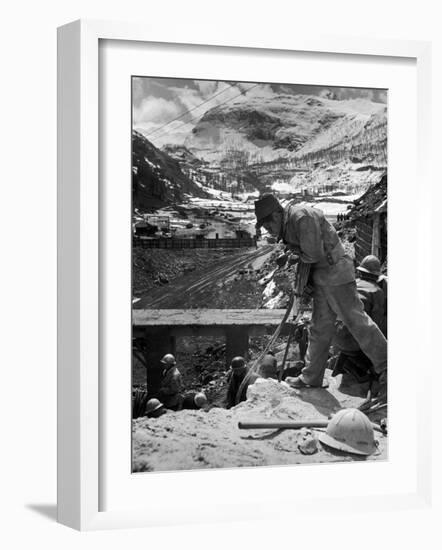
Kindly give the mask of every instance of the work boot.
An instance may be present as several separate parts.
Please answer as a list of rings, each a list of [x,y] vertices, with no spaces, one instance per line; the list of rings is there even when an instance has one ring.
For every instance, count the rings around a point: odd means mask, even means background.
[[[327,381],[325,380],[319,385],[311,385],[306,383],[301,377],[302,376],[298,376],[293,378],[291,377],[286,378],[285,382],[287,383],[292,387],[296,389],[313,388],[327,388],[329,385]]]
[[[289,377],[285,380],[291,387],[299,389],[312,387],[305,383],[304,380],[299,376],[295,377]]]

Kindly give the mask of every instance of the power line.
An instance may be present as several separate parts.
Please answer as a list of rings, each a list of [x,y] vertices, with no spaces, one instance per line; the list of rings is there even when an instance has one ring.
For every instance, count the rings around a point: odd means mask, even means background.
[[[204,104],[210,101],[233,86],[233,84],[229,84],[227,88],[225,88],[217,93],[211,97],[205,100],[201,103],[191,109],[185,111],[181,114],[167,122],[163,125],[161,127],[157,128],[150,133],[145,136],[145,137],[149,137],[169,124],[177,120],[183,116],[195,110],[200,107]]]
[[[202,105],[213,99],[222,92],[218,92],[220,93],[216,94],[195,107],[163,125],[144,137],[149,138],[151,135],[160,130],[172,122],[176,120],[188,112],[192,111],[198,108]],[[218,104],[217,107],[229,102],[238,97],[247,93],[255,87],[259,85],[259,83],[253,85],[247,90],[236,95]],[[164,137],[167,134],[165,133],[161,136],[155,136],[158,138]],[[185,121],[181,121],[183,125]],[[228,89],[224,89],[223,92],[227,90]],[[234,85],[229,85],[232,86]]]

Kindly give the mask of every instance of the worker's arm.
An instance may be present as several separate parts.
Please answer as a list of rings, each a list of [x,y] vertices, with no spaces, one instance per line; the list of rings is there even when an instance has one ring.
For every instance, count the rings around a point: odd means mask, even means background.
[[[382,323],[385,315],[384,304],[384,300],[385,300],[383,291],[379,290],[377,293],[373,293],[372,300],[372,306],[371,317],[379,327]]]
[[[313,217],[307,216],[303,216],[297,223],[297,235],[298,233],[300,251],[299,255],[302,262],[311,264],[319,262],[323,258],[324,254],[323,243],[320,225]]]
[[[230,378],[226,396],[225,403],[227,410],[235,405],[236,391],[237,390],[236,386],[233,382],[232,378]]]

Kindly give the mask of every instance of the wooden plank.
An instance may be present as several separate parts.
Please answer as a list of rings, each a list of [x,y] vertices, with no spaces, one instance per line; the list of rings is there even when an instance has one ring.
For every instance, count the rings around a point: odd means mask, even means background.
[[[356,237],[365,239],[371,242],[372,236],[372,230],[368,231],[359,227],[356,230]]]
[[[251,238],[245,238],[237,239],[233,238],[215,239],[198,239],[184,238],[162,239],[143,239],[136,236],[133,240],[133,246],[138,247],[156,249],[179,249],[188,248],[192,249],[199,248],[231,248],[254,247],[256,244],[255,239]]]
[[[137,327],[144,326],[146,327],[175,326],[263,326],[268,325],[277,326],[281,321],[286,310],[278,309],[271,310],[263,309],[153,309],[137,309],[132,312],[133,325]]]

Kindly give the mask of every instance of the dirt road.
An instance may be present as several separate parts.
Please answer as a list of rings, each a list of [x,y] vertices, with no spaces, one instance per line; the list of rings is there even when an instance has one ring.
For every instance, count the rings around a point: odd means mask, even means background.
[[[222,285],[234,279],[239,270],[246,269],[251,263],[254,269],[259,269],[264,262],[270,255],[273,249],[273,245],[266,245],[258,248],[246,249],[240,254],[235,254],[227,257],[205,271],[193,272],[174,279],[168,284],[152,290],[132,306],[136,309],[154,309],[158,308],[169,309],[195,307],[214,307],[214,294],[226,292]]]

